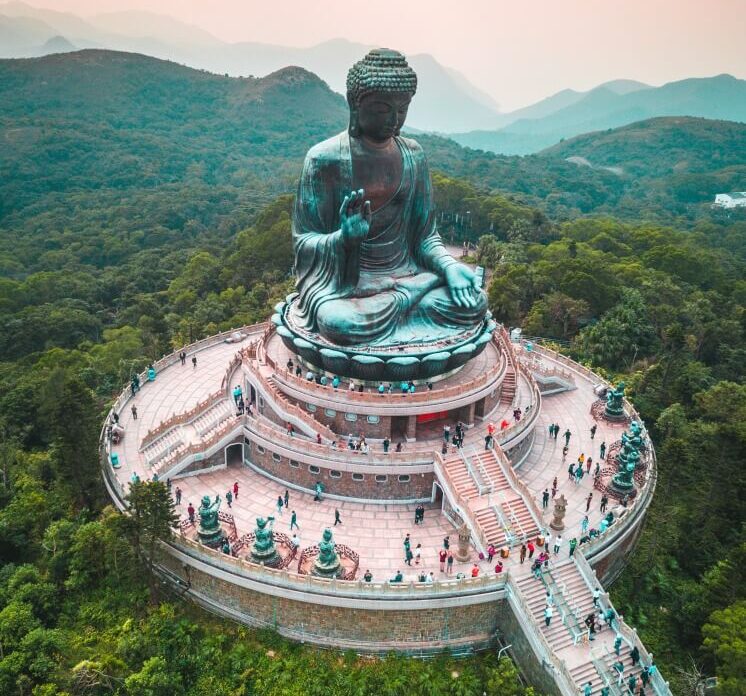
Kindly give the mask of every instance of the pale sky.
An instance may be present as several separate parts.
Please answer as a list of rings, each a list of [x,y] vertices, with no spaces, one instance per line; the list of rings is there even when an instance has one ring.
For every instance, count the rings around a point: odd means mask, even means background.
[[[709,76],[726,72],[741,78],[746,77],[746,2],[740,0],[480,0],[212,0],[29,0],[29,4],[85,16],[105,12],[134,9],[167,14],[200,27],[229,42],[245,40],[306,47],[338,36],[356,42],[394,48],[407,53],[429,53],[445,65],[456,68],[508,110],[526,105],[567,87],[584,91],[608,80],[622,78],[634,79],[656,85],[681,78]]]

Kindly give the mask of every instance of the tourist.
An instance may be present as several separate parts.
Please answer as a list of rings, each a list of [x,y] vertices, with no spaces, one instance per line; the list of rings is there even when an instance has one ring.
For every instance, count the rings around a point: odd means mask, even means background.
[[[597,461],[595,465],[594,474],[594,481],[598,480],[600,476],[601,470],[600,463]]]
[[[635,645],[634,645],[631,651],[630,655],[632,662],[633,667],[635,665],[639,662],[640,658],[640,652],[637,646]]]
[[[565,445],[562,450],[562,459],[564,463],[564,461],[568,453],[569,449],[570,448],[566,445]]]
[[[328,382],[328,378],[327,378],[326,374],[322,373],[319,378],[319,384],[322,386],[326,386]]]
[[[586,462],[586,474],[590,476],[590,471],[592,467],[592,457],[588,457],[588,458]]]
[[[332,387],[336,390],[340,385],[340,380],[339,376],[335,375],[332,380]]]
[[[194,524],[195,520],[195,509],[193,506],[191,502],[188,504],[187,513],[188,511],[188,516],[190,523]]]
[[[385,437],[382,444],[383,444],[383,449],[384,453],[388,453],[389,451],[390,443],[390,439],[387,437]]]
[[[650,679],[650,675],[647,669],[643,668],[640,673],[641,684],[641,688],[643,688],[647,686]]]
[[[445,572],[445,566],[447,557],[447,553],[445,549],[440,549],[439,554],[440,572],[443,573]]]
[[[557,439],[560,428],[559,424],[557,422],[554,427],[554,437],[555,441]]]
[[[291,538],[291,545],[295,548],[297,549],[300,545],[300,537],[295,532]]]
[[[604,494],[601,499],[600,511],[601,513],[605,513],[608,505],[608,499],[609,501],[607,494]]]
[[[435,580],[434,574],[431,570],[431,572],[425,576],[425,580],[426,584],[434,584]]]
[[[571,462],[568,467],[568,478],[570,481],[574,481],[575,475],[575,468],[573,463]]]
[[[564,433],[565,443],[566,446],[569,446],[569,442],[571,437],[571,432],[568,428]]]
[[[554,429],[554,425],[552,422],[548,427],[549,437],[551,438],[553,437]]]
[[[342,524],[342,523],[339,511],[336,507],[334,512],[335,518],[333,527],[334,526],[338,524]]]
[[[447,551],[450,547],[450,538],[451,537],[447,536],[443,538],[443,548]]]
[[[368,569],[367,569],[363,577],[364,581],[368,583],[372,582],[373,576],[370,570]]]
[[[496,429],[494,423],[490,422],[487,427],[487,432],[490,436],[494,436],[495,430]]]
[[[133,404],[131,407],[131,411],[133,420],[137,420],[138,414],[137,407]]]
[[[433,383],[431,382],[427,382],[426,384],[428,391],[432,391],[433,389]]]
[[[411,562],[414,556],[409,545],[405,545],[405,563],[411,567]]]
[[[552,606],[554,603],[553,596],[550,590],[551,589],[547,589],[545,599],[545,605],[548,606]]]
[[[415,564],[415,565],[419,565],[421,557],[422,548],[420,543],[419,542],[415,548],[414,554]]]
[[[286,368],[288,372],[292,372],[294,367],[294,364],[292,358],[289,358],[286,364]]]
[[[289,492],[287,488],[284,493],[283,501],[284,503],[284,507],[288,509],[289,501]]]
[[[588,531],[589,522],[589,518],[586,514],[581,521],[581,533],[584,534]]]
[[[545,488],[542,495],[542,505],[543,509],[547,508],[549,503],[550,495],[548,488]]]
[[[545,624],[548,628],[550,626],[551,620],[553,616],[553,610],[552,606],[549,605],[545,607],[544,614]]]
[[[597,424],[594,423],[590,429],[591,440],[592,439],[593,440],[595,436],[597,429]]]
[[[443,437],[445,442],[447,443],[449,442],[450,434],[450,426],[446,424],[443,429]]]
[[[287,432],[290,437],[294,437],[294,427],[292,423],[288,422],[287,425]]]
[[[592,696],[593,691],[592,682],[588,681],[585,685],[583,693],[583,696]]]
[[[578,463],[575,473],[575,482],[578,486],[583,477],[584,473],[583,469],[582,464]]]
[[[572,538],[569,543],[569,557],[572,557],[578,544],[578,542],[577,538]]]
[[[601,460],[604,460],[606,451],[606,445],[605,441],[601,443],[600,448],[600,453],[599,455]]]
[[[581,453],[578,458],[578,464],[582,466],[584,464],[585,458],[585,454],[581,452]]]
[[[226,492],[225,498],[229,508],[232,507],[232,503],[233,497],[231,492],[230,489]]]
[[[283,500],[282,496],[278,496],[276,503],[277,510],[277,514],[282,516],[283,504]]]
[[[425,583],[426,581],[427,575],[425,571],[423,571],[418,574],[417,578],[417,582],[421,583]]]
[[[403,581],[403,575],[400,570],[397,570],[397,572],[394,577],[390,581],[390,582],[395,583],[399,583]]]
[[[487,559],[489,563],[491,563],[496,553],[496,550],[493,544],[489,544],[488,548],[487,549]]]
[[[624,666],[621,661],[616,661],[618,662],[613,663],[612,668],[617,672],[618,676],[617,685],[621,685],[623,678]]]
[[[350,392],[354,392],[356,388],[354,380],[351,379],[349,383],[349,390]]]
[[[451,575],[452,574],[454,559],[452,552],[449,552],[446,565],[447,569],[447,575]]]
[[[498,560],[495,566],[495,574],[501,574],[503,571],[504,566],[503,565],[502,561],[498,559]]]
[[[186,353],[183,349],[179,354],[180,361],[182,366],[184,366],[186,362],[187,353],[186,355]]]
[[[627,682],[630,693],[634,695],[635,690],[637,681],[636,675],[632,674],[629,677]]]
[[[609,696],[610,694],[610,687],[606,686],[602,687],[599,693],[599,696]]]
[[[300,365],[301,364],[298,364],[295,369],[295,373],[296,377],[301,377],[302,375],[302,369]]]
[[[552,499],[554,499],[558,490],[558,480],[556,476],[555,476],[553,481],[551,495]]]
[[[175,499],[176,505],[180,505],[182,493],[181,489],[177,486],[175,490]]]
[[[229,542],[227,538],[225,538],[222,547],[222,552],[227,555],[231,555],[231,547]]]
[[[534,541],[529,540],[527,544],[527,547],[529,554],[528,556],[530,560],[533,556],[535,551],[535,546],[533,542]]]
[[[615,637],[613,647],[614,645],[614,651],[617,656],[619,656],[623,640],[622,636],[618,631]],[[608,624],[608,618],[607,621]]]
[[[601,589],[597,586],[593,591],[593,603],[594,607],[598,607],[599,605],[599,601],[601,593]]]
[[[402,451],[402,442],[397,442],[395,449],[395,453],[396,451],[398,453]]]
[[[562,536],[558,535],[555,540],[553,550],[555,555],[558,554],[562,543]]]
[[[193,369],[196,369],[197,365],[197,359],[196,355],[193,355],[191,360],[193,367]]]
[[[484,437],[485,443],[485,450],[490,450],[492,445],[492,435],[488,434]]]
[[[520,551],[520,563],[523,564],[525,560],[527,551],[527,547],[525,543],[522,543]]]
[[[509,427],[509,424],[507,420],[503,419],[500,426],[501,430],[504,430]]]
[[[241,384],[237,384],[233,390],[233,394],[234,402],[238,405],[240,398],[241,400],[242,394],[242,389],[240,385]]]
[[[310,382],[314,382],[315,381],[315,377],[314,373],[310,370],[306,373],[306,380]]]
[[[588,636],[590,642],[595,640],[596,627],[595,626],[595,616],[592,612],[585,618],[584,622],[588,629]]]
[[[441,453],[443,456],[447,455],[448,451],[448,444],[445,442],[443,442],[441,449]]]
[[[410,538],[410,534],[408,532],[406,535],[403,543],[405,550],[410,548],[411,544]]]
[[[541,568],[542,564],[541,555],[532,563],[531,570],[534,575],[536,579],[541,579]]]
[[[471,577],[474,578],[478,577],[479,573],[479,568],[478,566],[475,562],[471,570]]]

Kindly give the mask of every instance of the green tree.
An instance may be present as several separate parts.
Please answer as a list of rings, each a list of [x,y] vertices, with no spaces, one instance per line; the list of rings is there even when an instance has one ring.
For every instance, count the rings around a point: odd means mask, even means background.
[[[147,580],[150,592],[151,602],[157,603],[157,587],[153,571],[158,543],[169,539],[172,531],[178,524],[178,517],[173,500],[165,484],[161,482],[141,481],[132,484],[127,499],[129,514],[128,531],[135,553],[141,564],[147,571]]]
[[[718,680],[717,692],[719,696],[740,696],[746,692],[746,601],[740,601],[722,610],[713,612],[709,620],[703,627],[703,649],[712,655],[715,661]]]

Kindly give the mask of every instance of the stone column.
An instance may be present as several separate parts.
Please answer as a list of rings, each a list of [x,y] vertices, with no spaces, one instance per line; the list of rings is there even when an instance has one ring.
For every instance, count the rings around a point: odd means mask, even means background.
[[[416,415],[410,415],[407,420],[406,441],[408,442],[412,442],[416,441],[417,417]]]

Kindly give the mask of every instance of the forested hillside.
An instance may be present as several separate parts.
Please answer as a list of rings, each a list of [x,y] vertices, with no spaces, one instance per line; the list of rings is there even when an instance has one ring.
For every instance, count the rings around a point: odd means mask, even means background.
[[[103,413],[130,374],[171,349],[223,329],[262,320],[291,287],[290,190],[306,147],[344,126],[344,104],[309,74],[288,69],[263,81],[228,80],[140,57],[85,52],[35,62],[0,62],[0,179],[2,264],[0,268],[0,406],[0,695],[119,694],[144,696],[222,694],[530,694],[518,682],[510,663],[487,656],[456,662],[447,658],[422,665],[395,659],[375,663],[313,651],[211,619],[165,593],[151,606],[136,543],[143,531],[108,509],[98,470],[96,444]],[[686,694],[693,667],[720,677],[723,696],[745,693],[742,642],[746,618],[744,473],[746,406],[745,368],[746,222],[735,217],[714,222],[670,214],[666,223],[632,218],[634,188],[629,188],[626,220],[579,214],[609,206],[618,175],[564,162],[561,157],[502,158],[464,150],[445,140],[421,138],[437,169],[433,182],[444,236],[478,242],[477,261],[493,270],[488,299],[497,319],[549,340],[610,376],[623,376],[656,441],[660,471],[658,490],[636,555],[611,592],[679,693]],[[630,158],[654,174],[643,145]],[[587,157],[610,163],[601,146]],[[507,196],[497,181],[504,175],[514,188]],[[264,177],[276,165],[277,179]]]

